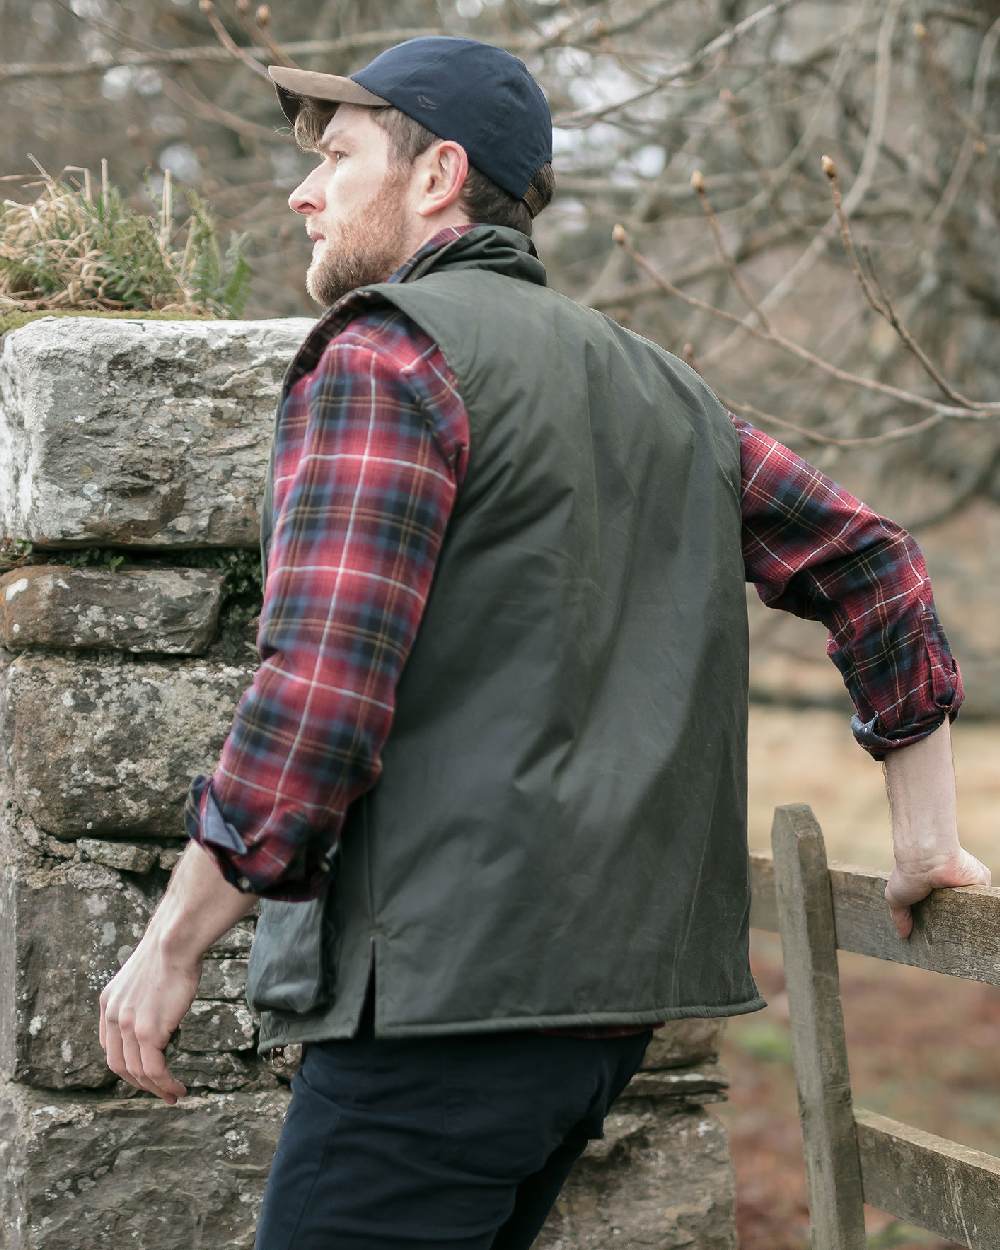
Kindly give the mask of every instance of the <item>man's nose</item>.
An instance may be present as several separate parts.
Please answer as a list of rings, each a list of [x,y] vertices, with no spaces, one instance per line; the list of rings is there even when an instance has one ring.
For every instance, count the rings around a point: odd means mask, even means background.
[[[321,211],[324,206],[324,198],[314,171],[303,180],[291,193],[288,198],[289,207],[295,212],[305,214]]]

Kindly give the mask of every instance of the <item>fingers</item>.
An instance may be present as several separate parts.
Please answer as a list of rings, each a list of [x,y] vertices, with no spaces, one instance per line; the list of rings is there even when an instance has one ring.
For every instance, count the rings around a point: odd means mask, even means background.
[[[138,1089],[150,1089],[151,1087],[143,1072],[142,1063],[138,1045],[133,1031],[123,1027],[121,1033],[127,1077]]]
[[[905,940],[910,937],[913,927],[912,909],[908,906],[889,905],[890,915],[897,932],[901,939]]]
[[[117,1021],[108,1017],[104,1045],[108,1067],[123,1079],[134,1085],[134,1081],[129,1077],[124,1052],[122,1035],[119,1029]]]
[[[136,1088],[150,1091],[172,1106],[187,1093],[186,1087],[170,1075],[162,1049],[151,1040],[142,1040],[133,1023],[127,1016],[122,1022],[109,1019],[102,1005],[101,1021],[102,1046],[105,1050],[109,1068],[121,1078]]]
[[[966,868],[970,875],[969,883],[988,887],[992,884],[991,870],[975,856],[966,851],[964,852]]]
[[[170,1105],[174,1105],[179,1098],[187,1094],[187,1089],[181,1082],[172,1077],[167,1067],[162,1051],[153,1044],[140,1045],[140,1054],[143,1072],[152,1089]]]

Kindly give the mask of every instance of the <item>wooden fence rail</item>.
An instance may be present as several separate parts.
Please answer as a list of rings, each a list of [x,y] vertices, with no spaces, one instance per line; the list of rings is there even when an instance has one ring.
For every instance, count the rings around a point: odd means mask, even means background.
[[[973,887],[939,890],[914,908],[914,929],[909,940],[899,939],[884,898],[885,877],[853,866],[828,865],[821,829],[807,805],[777,807],[772,830],[772,855],[751,854],[752,888],[751,926],[781,933],[790,1014],[792,1047],[804,1143],[813,1250],[866,1250],[863,1204],[868,1203],[973,1250],[1000,1249],[1000,1159],[853,1106],[836,955],[838,948],[1000,987],[1000,888]]]

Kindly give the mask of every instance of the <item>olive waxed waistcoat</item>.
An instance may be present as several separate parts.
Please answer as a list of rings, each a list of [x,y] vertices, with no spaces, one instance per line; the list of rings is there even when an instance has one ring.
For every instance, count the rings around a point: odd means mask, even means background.
[[[422,260],[403,282],[375,284],[344,297],[366,313],[380,300],[403,311],[441,347],[469,414],[471,449],[417,637],[397,687],[396,710],[376,785],[350,806],[323,898],[303,904],[262,899],[248,975],[247,999],[262,1015],[259,1049],[354,1034],[373,963],[377,1037],[657,1021],[748,1012],[764,1007],[748,964],[749,872],[745,817],[748,648],[742,554],[739,439],[724,408],[697,374],[665,350],[549,288],[531,240],[513,229],[480,225]],[[261,530],[264,561],[271,531],[269,481]]]

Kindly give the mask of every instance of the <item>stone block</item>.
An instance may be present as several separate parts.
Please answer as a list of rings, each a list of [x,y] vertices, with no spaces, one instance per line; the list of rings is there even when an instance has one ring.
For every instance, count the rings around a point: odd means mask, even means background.
[[[80,837],[77,842],[77,847],[81,860],[99,863],[117,870],[146,874],[159,862],[159,855],[156,848],[132,843],[114,842]]]
[[[254,1024],[249,1008],[244,1004],[219,1001],[203,1001],[197,998],[181,1022],[176,1038],[178,1050],[193,1052],[245,1051],[254,1045]]]
[[[169,846],[161,850],[159,854],[159,866],[168,872],[172,872],[177,863],[184,851],[184,846]]]
[[[240,921],[231,929],[217,939],[205,954],[212,957],[221,957],[235,955],[249,955],[252,944],[255,927],[255,920],[245,919]]]
[[[605,1138],[590,1143],[571,1173],[535,1245],[538,1250],[607,1250],[612,1247],[658,1250],[736,1250],[735,1213],[735,1181],[725,1128],[718,1119],[700,1108],[669,1114],[654,1102],[625,1093],[605,1121]]]
[[[233,958],[206,958],[203,963],[203,970],[198,989],[198,998],[205,1000],[242,1001],[245,996],[247,967],[248,960]]]
[[[182,1052],[169,1045],[165,1052],[165,1059],[169,1072],[190,1091],[207,1089],[225,1092],[241,1089],[276,1088],[280,1081],[264,1064],[232,1052]],[[124,1081],[119,1081],[115,1088],[120,1096],[131,1096],[136,1091]]]
[[[725,1022],[725,1018],[691,1018],[668,1022],[654,1033],[645,1054],[641,1067],[646,1070],[681,1067],[692,1064],[701,1064],[718,1057]]]
[[[99,1038],[99,995],[139,943],[162,894],[163,874],[144,879],[127,878],[103,864],[50,858],[33,847],[32,823],[8,803],[0,820],[0,1076],[48,1089],[113,1089],[120,1080],[109,1068]],[[216,1062],[210,1056],[252,1050],[257,1022],[245,1002],[246,954],[252,940],[252,924],[244,919],[206,952],[198,996],[166,1051],[176,1057],[186,1085],[206,1083],[212,1088],[235,1088],[252,1079],[261,1066],[250,1055]]]
[[[4,336],[0,345],[0,465],[0,530],[41,547],[96,545],[191,548],[201,546],[257,546],[259,532],[259,505],[268,461],[275,409],[285,368],[314,322],[305,318],[252,321],[165,321],[42,318]]]
[[[0,1233],[0,1250],[78,1250],[105,1245],[150,1250],[251,1250],[265,1184],[289,1099],[284,1088],[185,1097],[172,1106],[146,1094],[126,1099],[81,1099],[63,1094],[42,1094],[12,1084],[0,1092]]]
[[[101,1088],[118,1079],[108,1067],[99,1039],[99,995],[144,934],[153,905],[138,887],[102,865],[49,860],[25,855],[17,862],[4,863],[0,881],[0,1075],[46,1088]]]
[[[94,648],[136,653],[196,654],[205,650],[214,638],[221,604],[223,574],[210,569],[136,568],[103,571],[59,565],[24,566],[0,578],[0,645],[13,649],[34,646],[56,648]]]
[[[630,1081],[627,1092],[629,1097],[646,1097],[659,1100],[677,1107],[698,1107],[707,1103],[726,1101],[729,1078],[717,1064],[709,1063],[695,1068],[648,1071],[640,1069]]]
[[[64,839],[82,836],[175,836],[183,831],[183,804],[192,775],[213,770],[240,697],[253,678],[254,667],[193,661],[164,663],[109,657],[107,661],[76,662],[60,657],[24,652],[0,670],[0,742],[11,794],[43,831]]]

